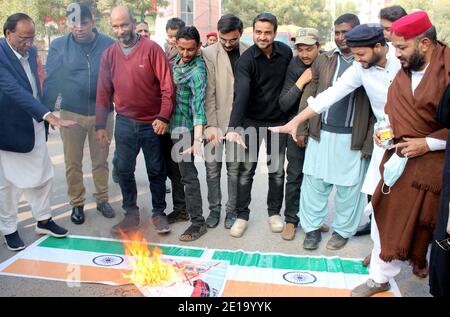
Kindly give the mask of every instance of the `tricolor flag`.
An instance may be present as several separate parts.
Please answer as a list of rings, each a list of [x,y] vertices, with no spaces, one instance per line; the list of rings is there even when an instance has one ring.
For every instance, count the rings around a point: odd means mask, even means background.
[[[309,297],[322,296],[349,296],[352,288],[368,280],[368,269],[362,265],[361,259],[346,259],[335,257],[296,256],[284,254],[221,250],[157,244],[164,254],[163,260],[185,267],[185,273],[182,281],[172,285],[153,289],[138,287],[145,296],[215,296],[234,297],[239,296],[254,297],[305,296]],[[70,236],[64,239],[57,239],[50,237],[43,237],[10,259],[0,264],[0,275],[34,278],[62,281],[69,283],[81,283],[85,282],[118,285],[131,284],[124,276],[131,271],[121,240],[79,236]],[[391,281],[391,290],[376,296],[401,296],[395,281]]]

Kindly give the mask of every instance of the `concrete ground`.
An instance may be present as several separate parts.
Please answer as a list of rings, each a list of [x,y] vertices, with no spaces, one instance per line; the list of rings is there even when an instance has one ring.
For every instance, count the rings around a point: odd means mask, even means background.
[[[240,249],[247,251],[272,252],[319,256],[338,256],[348,258],[362,258],[370,252],[372,244],[369,236],[357,237],[352,238],[344,249],[337,251],[326,250],[325,245],[332,232],[324,234],[320,249],[313,251],[307,251],[302,248],[304,233],[300,228],[294,241],[284,241],[279,234],[272,233],[267,222],[266,198],[267,194],[267,177],[265,164],[259,164],[253,187],[249,227],[241,239],[232,238],[223,226],[224,214],[218,227],[210,230],[197,241],[187,243],[179,241],[178,237],[188,226],[188,222],[173,224],[171,233],[164,236],[158,236],[148,224],[150,213],[150,198],[147,178],[142,154],[139,155],[136,171],[136,175],[141,213],[141,221],[145,228],[144,233],[149,242],[202,247],[233,250]],[[122,219],[120,187],[110,180],[110,202],[117,212],[116,219],[106,219],[97,211],[95,201],[92,195],[93,186],[89,155],[86,147],[84,166],[86,193],[86,222],[78,227],[70,221],[71,208],[67,201],[64,159],[61,141],[58,131],[52,131],[48,143],[50,155],[55,166],[54,191],[52,202],[54,217],[58,223],[69,229],[71,234],[100,237],[115,238],[110,232],[111,227]],[[88,296],[142,296],[135,286],[117,287],[93,284],[82,284],[77,288],[62,282],[12,277],[0,276],[0,296],[69,296],[73,297]],[[401,272],[396,280],[403,297],[429,297],[428,279],[420,279],[412,274],[411,267],[405,263]],[[34,223],[29,207],[25,202],[20,205],[19,222],[19,231],[24,242],[29,245],[40,237],[34,232]],[[202,193],[204,215],[208,215],[207,193],[204,164],[199,163],[198,167]],[[0,263],[16,254],[7,249],[5,245],[0,245]],[[171,194],[167,195],[168,213],[172,210]],[[226,181],[224,177],[222,184],[224,195],[224,202],[226,202]],[[330,216],[326,223],[331,224],[334,207],[331,202]],[[111,148],[111,154],[114,149],[114,142]]]

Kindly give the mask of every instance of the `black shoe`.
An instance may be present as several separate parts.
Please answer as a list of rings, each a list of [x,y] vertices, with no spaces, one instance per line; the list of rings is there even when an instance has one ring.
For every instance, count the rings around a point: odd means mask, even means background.
[[[231,228],[236,220],[237,219],[237,215],[236,212],[227,212],[226,215],[225,219],[224,224],[225,229],[231,229]]]
[[[105,202],[97,205],[97,210],[101,212],[104,217],[109,218],[114,218],[115,216],[115,212],[111,205],[107,202]]]
[[[353,235],[355,236],[360,236],[367,235],[371,233],[371,223],[370,221],[359,230]]]
[[[168,223],[171,224],[178,222],[182,222],[189,221],[190,218],[187,212],[183,211],[183,212],[174,211],[167,215],[167,217]]]
[[[66,237],[67,236],[69,232],[64,228],[58,225],[50,218],[50,219],[43,221],[39,221],[36,226],[36,233],[49,235],[53,237],[60,238]]]
[[[6,244],[8,249],[12,251],[19,251],[24,249],[25,248],[25,244],[24,243],[20,237],[17,230],[14,233],[7,235],[4,236]]]
[[[131,214],[126,214],[124,219],[119,223],[114,226],[113,225],[112,232],[115,234],[120,234],[121,232],[126,233],[128,232],[137,230],[139,228],[140,218],[139,214],[133,214],[135,213]]]
[[[306,235],[305,239],[303,243],[303,248],[307,250],[314,250],[318,248],[319,246],[319,244],[322,239],[320,229],[319,229],[306,233]]]
[[[171,188],[168,186],[166,186],[166,194],[172,193],[171,192]]]
[[[154,226],[157,233],[166,233],[170,232],[170,227],[167,218],[168,217],[164,214],[155,214],[153,215],[152,216],[152,221]]]
[[[84,223],[85,219],[84,210],[84,206],[76,206],[72,208],[71,221],[75,224],[79,225]]]
[[[220,212],[215,211],[211,211],[209,215],[206,220],[206,224],[208,228],[214,228],[218,226],[220,219]]]

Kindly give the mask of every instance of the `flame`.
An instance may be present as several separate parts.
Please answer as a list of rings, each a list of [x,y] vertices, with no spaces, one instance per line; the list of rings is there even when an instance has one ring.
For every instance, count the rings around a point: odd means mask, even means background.
[[[123,274],[124,277],[137,285],[145,287],[152,287],[169,285],[175,282],[179,279],[179,270],[172,264],[164,262],[160,257],[163,253],[161,249],[155,246],[151,252],[150,250],[147,241],[140,233],[131,234],[128,238],[124,233],[120,233],[124,242],[125,248],[125,252],[128,257],[132,270],[131,274]]]

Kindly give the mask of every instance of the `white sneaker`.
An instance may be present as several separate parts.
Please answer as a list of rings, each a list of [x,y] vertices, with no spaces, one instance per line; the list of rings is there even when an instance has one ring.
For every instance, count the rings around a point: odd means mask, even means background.
[[[230,230],[230,235],[233,237],[239,238],[242,237],[248,225],[248,221],[241,219],[237,218]]]
[[[271,229],[271,231],[275,233],[279,233],[283,231],[284,225],[284,223],[280,215],[272,215],[274,216],[270,216],[268,221],[270,225]]]

